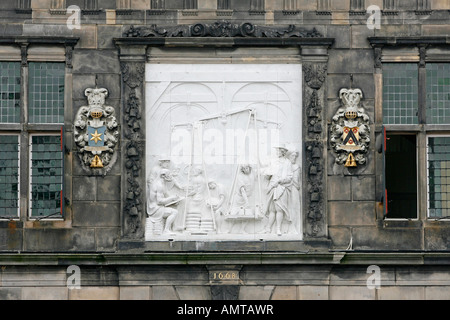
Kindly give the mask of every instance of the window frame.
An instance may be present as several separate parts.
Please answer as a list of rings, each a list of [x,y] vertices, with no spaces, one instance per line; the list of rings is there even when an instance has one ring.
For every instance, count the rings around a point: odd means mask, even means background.
[[[27,79],[23,79],[28,81],[27,82],[27,92],[25,93],[27,96],[27,104],[26,108],[27,112],[26,113],[27,117],[26,122],[29,125],[35,125],[55,126],[59,126],[64,125],[64,124],[65,102],[63,108],[62,122],[30,122],[30,114],[31,100],[30,96],[31,90],[31,81],[32,77],[30,76],[29,69],[30,71],[29,65],[32,64],[63,64],[63,62],[57,61],[30,61],[30,62],[27,67],[28,69],[27,75]],[[66,70],[64,70],[64,82],[67,82],[65,81],[66,75]],[[65,89],[64,87],[63,99],[64,101],[66,87]],[[44,116],[48,117],[48,115]],[[64,86],[65,88],[65,83]]]
[[[20,37],[20,42],[16,41],[18,37],[4,38],[1,45],[6,51],[0,54],[0,61],[20,63],[21,92],[20,109],[20,121],[16,123],[0,123],[0,134],[12,133],[19,136],[19,150],[20,154],[19,163],[20,167],[19,208],[19,215],[10,218],[0,217],[0,221],[7,221],[11,220],[24,222],[44,219],[48,221],[64,221],[70,218],[65,205],[73,197],[65,192],[71,189],[65,185],[71,183],[71,179],[67,177],[65,167],[69,156],[65,143],[66,125],[72,112],[72,60],[74,47],[78,41],[78,37],[44,37],[39,38],[27,37]],[[32,218],[30,207],[31,183],[30,177],[31,173],[30,154],[31,150],[30,143],[32,134],[53,135],[61,135],[62,149],[62,194],[61,201],[63,210],[61,216],[55,217],[37,216]],[[62,63],[64,72],[63,123],[51,123],[45,124],[29,123],[28,114],[30,77],[29,72],[29,62]],[[29,224],[31,228],[35,224]]]
[[[21,200],[21,161],[21,135],[18,133],[11,132],[5,131],[7,132],[1,132],[0,130],[0,136],[17,136],[18,140],[18,184],[17,199],[18,203],[17,210],[17,215],[15,216],[0,216],[0,221],[3,220],[18,220],[20,217],[21,208],[20,204]]]
[[[416,210],[416,217],[406,218],[393,218],[387,217],[388,210],[389,206],[387,203],[389,201],[389,197],[387,196],[386,179],[386,170],[385,172],[386,164],[386,148],[383,151],[383,177],[384,193],[384,219],[390,221],[403,221],[407,220],[416,221],[420,220],[420,191],[419,176],[420,164],[419,159],[420,159],[418,151],[415,152],[416,160],[416,191],[417,195],[416,202],[417,209]],[[384,130],[385,126],[383,130],[384,132],[384,147],[388,145],[387,131],[392,135],[401,135],[403,136],[408,135],[415,136],[416,142],[416,151],[419,146],[419,137],[417,132],[400,130],[399,131],[393,130],[394,131]]]
[[[426,215],[428,220],[441,221],[450,221],[450,215],[448,215],[444,217],[434,217],[430,216],[429,212],[430,196],[429,188],[430,184],[429,182],[430,180],[428,167],[429,161],[429,154],[427,150],[426,152],[426,157],[427,171],[426,169],[427,177],[427,199],[426,204],[427,202],[427,208]],[[426,137],[426,151],[428,148],[428,144],[429,138],[440,137],[449,137],[450,139],[450,130],[449,132],[437,134],[438,133],[431,134],[427,134]]]
[[[62,170],[61,179],[60,202],[60,217],[53,217],[57,213],[50,214],[46,220],[61,220],[64,216],[64,156],[64,152],[63,138],[61,133],[53,132],[38,132],[34,133],[29,133],[28,146],[28,185],[28,207],[27,205],[28,219],[31,220],[39,220],[46,216],[41,216],[37,215],[33,216],[32,199],[32,168],[33,170],[32,161],[33,161],[32,154],[32,138],[36,136],[60,136],[61,142],[61,152]]]
[[[375,103],[376,115],[376,122],[378,125],[378,133],[381,127],[381,134],[386,140],[386,132],[393,133],[397,133],[416,134],[417,140],[417,149],[416,153],[418,165],[417,179],[418,189],[418,197],[417,219],[402,218],[394,220],[407,221],[413,220],[418,222],[423,221],[450,221],[450,219],[442,219],[429,216],[428,207],[429,207],[428,188],[428,166],[427,147],[428,137],[436,135],[450,135],[450,124],[428,124],[426,120],[427,106],[427,90],[426,92],[427,71],[426,66],[430,63],[450,63],[450,51],[444,39],[440,39],[423,37],[418,38],[412,37],[397,38],[393,42],[391,38],[379,37],[369,37],[369,41],[374,49],[375,69],[374,73],[376,92],[378,92],[377,98]],[[418,108],[417,112],[418,120],[418,124],[405,125],[401,124],[384,124],[383,113],[383,66],[387,63],[418,63]],[[385,162],[385,145],[381,153],[383,165],[382,174],[382,184],[383,188],[381,197],[384,211],[380,217],[384,220],[395,221],[386,217]]]

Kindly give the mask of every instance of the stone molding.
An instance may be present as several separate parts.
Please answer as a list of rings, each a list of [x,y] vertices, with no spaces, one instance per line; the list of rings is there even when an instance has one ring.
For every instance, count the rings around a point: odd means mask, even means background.
[[[190,25],[162,26],[146,26],[136,27],[132,26],[122,35],[125,37],[266,37],[270,38],[289,37],[311,38],[324,37],[315,28],[311,31],[299,29],[294,25],[290,25],[286,27],[268,26],[261,26],[250,23],[237,24],[226,21],[218,21],[211,24],[202,23],[198,23]]]
[[[139,253],[135,254],[127,253],[22,253],[5,253],[0,256],[0,261],[3,266],[46,266],[90,265],[125,266],[165,265],[169,264],[174,265],[228,265],[232,264],[241,265],[245,264],[262,265],[279,264],[302,265],[308,264],[321,265],[371,265],[369,264],[400,266],[404,265],[415,266],[431,266],[448,265],[450,261],[450,252],[398,252],[363,252],[354,251],[316,252],[303,253],[291,252],[182,252]]]
[[[30,44],[35,45],[53,45],[57,46],[59,45],[64,46],[65,50],[65,60],[66,66],[70,69],[72,69],[73,51],[76,44],[78,43],[79,39],[78,37],[28,37],[19,36],[15,37],[0,37],[0,45],[5,44],[11,44],[19,46],[21,51],[21,63],[24,67],[28,64],[27,57],[28,52],[28,48]]]

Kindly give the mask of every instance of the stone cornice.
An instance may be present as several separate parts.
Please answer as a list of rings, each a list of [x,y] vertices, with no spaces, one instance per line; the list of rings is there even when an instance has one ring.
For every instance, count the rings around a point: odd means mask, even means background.
[[[188,25],[162,26],[142,26],[136,27],[132,26],[123,33],[123,37],[114,39],[115,45],[139,45],[162,46],[193,47],[202,47],[206,46],[221,47],[244,46],[291,46],[306,45],[325,46],[329,47],[334,43],[334,38],[326,38],[315,29],[307,30],[294,25],[280,26],[255,25],[251,23],[244,23],[240,24],[223,21],[219,21],[211,24],[203,23],[199,23]]]
[[[423,36],[421,37],[368,37],[369,42],[373,47],[392,46],[399,46],[422,45],[450,45],[450,36]]]
[[[260,47],[289,46],[314,46],[331,47],[334,42],[334,38],[298,38],[294,37],[290,38],[253,38],[247,37],[243,38],[231,37],[227,38],[211,37],[185,38],[144,37],[127,37],[123,38],[114,38],[113,40],[117,46],[123,46],[141,45],[146,46],[161,46],[184,47],[237,47],[235,46]]]
[[[315,28],[308,30],[296,26],[292,24],[287,26],[263,25],[257,25],[249,22],[239,23],[234,23],[227,21],[217,21],[212,23],[200,23],[179,25],[161,26],[154,25],[134,27],[132,24],[129,29],[123,33],[123,37],[256,37],[279,38],[295,37],[308,38],[324,37]]]
[[[450,252],[356,252],[336,251],[332,252],[237,252],[230,253],[218,252],[181,252],[159,253],[50,253],[6,253],[0,254],[0,265],[6,266],[10,265],[19,266],[39,265],[45,266],[91,265],[96,266],[163,265],[220,265],[241,264],[264,265],[356,265],[368,265],[372,264],[397,266],[404,265],[450,265]]]
[[[79,37],[63,37],[59,36],[55,37],[49,36],[38,36],[40,37],[32,36],[17,36],[11,37],[13,36],[1,37],[0,35],[0,44],[17,44],[19,45],[25,43],[29,44],[54,45],[58,45],[75,46],[79,40]]]

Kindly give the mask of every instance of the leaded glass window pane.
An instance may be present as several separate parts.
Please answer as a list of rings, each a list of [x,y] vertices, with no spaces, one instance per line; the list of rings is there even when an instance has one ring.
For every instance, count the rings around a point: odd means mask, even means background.
[[[444,63],[427,63],[426,68],[426,73],[427,103],[426,119],[428,124],[450,124],[450,64]]]
[[[428,144],[427,152],[428,156],[428,211],[429,217],[440,218],[450,216],[450,137],[446,136],[440,137],[428,137]]]
[[[20,123],[20,110],[21,88],[21,66],[19,62],[0,62],[0,123]]]
[[[33,135],[31,139],[31,216],[44,216],[54,214],[61,213],[62,182],[63,180],[63,160],[61,148],[61,137],[54,135]]]
[[[383,66],[383,124],[418,124],[418,66],[414,63],[385,63]]]
[[[29,123],[64,123],[64,91],[65,67],[64,63],[47,63],[36,62],[29,64]]]
[[[18,216],[19,200],[19,137],[16,135],[0,135],[0,217],[14,217]]]

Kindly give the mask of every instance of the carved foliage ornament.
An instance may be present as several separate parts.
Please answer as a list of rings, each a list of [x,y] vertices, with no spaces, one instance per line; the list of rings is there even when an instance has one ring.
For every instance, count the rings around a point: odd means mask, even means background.
[[[306,200],[307,206],[306,216],[309,226],[306,231],[309,236],[316,237],[322,235],[324,218],[323,215],[325,203],[323,186],[324,184],[324,161],[323,152],[324,148],[323,137],[323,123],[322,119],[323,107],[323,92],[320,90],[326,78],[327,72],[327,65],[323,63],[306,63],[303,65],[304,79],[307,85],[305,92],[305,105],[307,124],[307,141],[305,141],[306,161],[306,178],[307,196]]]
[[[144,77],[145,68],[145,64],[140,62],[121,62],[122,79],[125,85],[124,89],[124,94],[125,98],[124,103],[123,122],[124,124],[123,128],[124,147],[123,152],[126,177],[126,194],[124,204],[125,221],[126,225],[125,232],[125,236],[131,238],[139,238],[142,227],[142,222],[141,220],[144,207],[143,192],[139,178],[142,174],[142,160],[144,156],[144,146],[141,137],[141,102],[139,97],[142,92],[142,85]]]
[[[303,70],[305,74],[304,76],[307,84],[311,89],[315,89],[316,90],[320,89],[322,85],[325,80],[327,73],[327,65],[325,64],[304,64],[303,66]]]
[[[87,88],[84,93],[88,100],[88,106],[84,106],[80,107],[76,115],[74,126],[74,136],[76,145],[78,148],[78,155],[83,165],[84,169],[95,175],[104,175],[109,171],[116,158],[115,151],[119,136],[118,123],[114,115],[115,112],[113,107],[105,105],[105,100],[108,94],[107,88]]]
[[[286,27],[264,26],[260,26],[249,23],[238,24],[225,21],[219,21],[211,24],[198,23],[191,25],[163,26],[159,27],[155,25],[142,27],[136,27],[132,26],[122,35],[125,37],[267,37],[271,38],[278,37],[299,37],[303,38],[320,37],[324,37],[315,28],[310,31],[299,29],[294,25],[290,25]]]
[[[366,163],[366,154],[368,150],[370,130],[369,123],[369,117],[360,105],[360,101],[363,96],[361,89],[346,89],[344,88],[340,90],[339,95],[343,105],[332,118],[331,134],[330,143],[337,155],[335,162],[340,165],[344,164],[347,167],[355,167]]]

